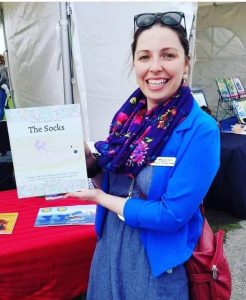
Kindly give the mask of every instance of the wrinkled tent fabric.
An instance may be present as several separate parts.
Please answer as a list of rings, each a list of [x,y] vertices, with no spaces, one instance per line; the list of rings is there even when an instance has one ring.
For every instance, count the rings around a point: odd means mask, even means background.
[[[220,77],[240,77],[243,85],[246,86],[246,40],[245,27],[246,3],[224,3],[215,2],[216,4],[211,3],[201,4],[198,3],[197,22],[196,27],[196,61],[193,70],[193,82],[192,86],[202,88],[204,91],[209,105],[213,112],[216,112],[218,97],[217,87],[215,82],[215,78]]]
[[[81,51],[81,56],[83,60],[83,68],[85,81],[88,115],[90,127],[90,134],[91,140],[98,140],[107,137],[109,125],[114,114],[120,107],[125,99],[129,96],[136,87],[136,82],[134,77],[134,73],[131,69],[130,46],[132,41],[133,27],[133,15],[144,12],[155,12],[176,10],[185,12],[186,17],[187,27],[190,30],[194,12],[196,8],[192,2],[155,2],[105,3],[83,3],[73,2],[74,10],[78,21],[75,25],[78,31],[79,43]]]
[[[147,12],[158,12],[175,10],[185,12],[187,27],[189,33],[194,15],[196,11],[196,4],[192,2],[80,2],[71,2],[72,13],[71,17],[72,27],[72,51],[74,72],[73,85],[74,103],[81,103],[83,124],[87,140],[99,140],[107,136],[108,129],[112,116],[130,94],[136,88],[136,84],[133,71],[131,73],[130,45],[132,41],[133,25],[133,16],[138,13]],[[40,3],[31,2],[25,3],[10,3],[2,2],[9,55],[9,63],[13,87],[15,95],[15,102],[17,107],[24,107],[50,105],[56,105],[64,103],[60,37],[59,20],[59,3],[44,2]]]
[[[8,55],[9,59],[9,65],[13,87],[15,94],[15,103],[17,107],[26,107],[56,104],[60,104],[64,103],[63,89],[62,68],[57,69],[57,65],[60,52],[59,40],[57,36],[56,29],[59,19],[59,8],[57,3],[2,3],[4,14],[5,29],[7,38]]]

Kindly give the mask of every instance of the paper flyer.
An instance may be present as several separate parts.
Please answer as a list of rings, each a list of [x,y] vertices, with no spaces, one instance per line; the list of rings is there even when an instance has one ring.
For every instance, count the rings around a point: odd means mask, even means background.
[[[34,225],[35,227],[48,226],[74,225],[90,225],[94,224],[95,218],[96,209],[96,205],[75,205],[73,206],[66,206],[50,207],[40,208]]]
[[[12,213],[0,213],[0,234],[11,234],[13,231],[18,215],[18,213],[16,212]]]
[[[12,109],[6,111],[6,116],[14,168],[18,197],[22,198],[36,196],[43,196],[77,191],[88,187],[88,183],[85,159],[82,128],[80,110],[79,104],[70,104],[66,105],[50,106]]]

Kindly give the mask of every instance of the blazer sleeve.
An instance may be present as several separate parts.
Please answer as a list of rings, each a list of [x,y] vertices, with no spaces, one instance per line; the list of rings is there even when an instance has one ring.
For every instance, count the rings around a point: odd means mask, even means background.
[[[161,198],[153,200],[149,199],[146,200],[133,198],[128,199],[124,207],[123,213],[126,223],[133,227],[156,230],[166,232],[173,232],[178,230],[191,219],[197,209],[203,200],[216,174],[219,167],[220,155],[220,143],[219,130],[215,122],[210,122],[209,126],[206,124],[200,124],[196,129],[189,141],[185,149],[177,160],[175,167],[168,180],[167,186]],[[160,180],[159,184],[161,184],[162,177]]]

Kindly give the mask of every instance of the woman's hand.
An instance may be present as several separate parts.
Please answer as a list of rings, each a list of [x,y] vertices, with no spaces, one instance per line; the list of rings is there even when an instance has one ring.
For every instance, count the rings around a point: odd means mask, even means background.
[[[64,198],[74,197],[84,201],[90,201],[94,202],[98,204],[100,204],[100,198],[102,198],[104,193],[102,190],[98,189],[82,189],[82,190],[78,192],[74,192],[68,193],[64,195]]]
[[[127,198],[123,198],[116,196],[111,195],[106,193],[99,189],[84,189],[78,192],[76,192],[68,193],[64,195],[64,198],[74,197],[84,201],[91,201],[103,206],[112,211],[123,216],[123,211],[125,203],[127,200]]]

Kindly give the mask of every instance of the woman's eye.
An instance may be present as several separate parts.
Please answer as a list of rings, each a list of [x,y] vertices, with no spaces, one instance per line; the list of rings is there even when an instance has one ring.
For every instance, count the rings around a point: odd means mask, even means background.
[[[171,59],[175,58],[175,54],[171,53],[164,53],[163,56],[165,59],[171,60]]]
[[[143,61],[148,59],[150,57],[147,55],[143,55],[138,58],[140,60],[138,61]]]

